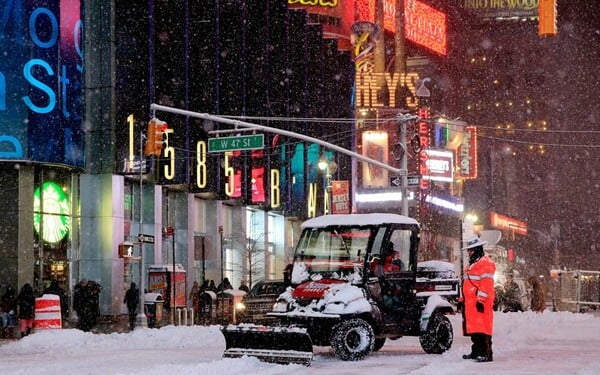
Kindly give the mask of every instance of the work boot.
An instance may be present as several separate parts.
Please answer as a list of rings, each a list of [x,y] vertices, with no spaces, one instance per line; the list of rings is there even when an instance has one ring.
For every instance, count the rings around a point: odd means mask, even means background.
[[[461,357],[464,359],[473,359],[476,357],[471,353],[469,354],[465,354]]]

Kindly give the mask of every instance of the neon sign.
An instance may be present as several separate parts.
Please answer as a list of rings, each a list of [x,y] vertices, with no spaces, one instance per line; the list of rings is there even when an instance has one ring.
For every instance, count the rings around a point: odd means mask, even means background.
[[[43,240],[49,243],[56,243],[62,240],[68,233],[70,226],[70,213],[69,198],[59,185],[53,182],[44,182],[40,190],[39,186],[34,192],[34,228],[36,233],[40,234],[40,227]],[[44,212],[40,213],[41,209]]]
[[[405,34],[406,38],[429,49],[442,55],[447,55],[446,38],[446,15],[443,13],[427,5],[415,0],[408,0],[405,9]]]
[[[83,52],[81,44],[82,29],[79,0],[69,0],[42,2],[27,2],[20,0],[7,1],[0,9],[0,55],[4,56],[0,70],[0,123],[2,127],[0,135],[0,159],[21,159],[84,166],[84,133],[81,125],[82,115],[82,70]]]
[[[478,167],[477,152],[477,127],[470,126],[465,128],[464,131],[465,131],[462,142],[457,150],[458,168],[460,172],[460,177],[467,179],[472,179],[477,178]]]
[[[423,3],[416,0],[405,0],[405,35],[406,39],[414,42],[442,55],[446,55],[446,15],[443,13]],[[383,5],[383,9],[384,13],[383,17],[384,29],[392,33],[396,33],[396,3],[389,0],[384,0]],[[372,11],[375,7],[375,0],[363,0],[357,2],[356,6],[359,20],[374,22],[376,17]]]

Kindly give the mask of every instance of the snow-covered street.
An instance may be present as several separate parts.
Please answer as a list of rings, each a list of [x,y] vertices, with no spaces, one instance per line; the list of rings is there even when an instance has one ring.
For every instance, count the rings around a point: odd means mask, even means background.
[[[462,359],[462,354],[469,352],[470,340],[461,334],[461,316],[457,315],[451,317],[455,332],[454,344],[449,351],[441,355],[428,355],[422,351],[417,338],[409,337],[387,342],[381,350],[358,362],[344,362],[335,358],[330,348],[316,347],[310,372],[321,374],[490,374],[600,374],[600,318],[591,314],[579,314],[546,311],[542,314],[528,313],[497,313],[495,317],[494,363],[477,363]],[[222,359],[225,343],[218,326],[196,326],[180,327],[168,326],[160,329],[138,329],[131,333],[93,334],[71,329],[39,331],[21,340],[2,343],[0,347],[0,366],[3,374],[147,374],[151,375],[180,374],[288,374],[305,374],[308,368],[298,365],[282,365],[263,363],[254,358]]]

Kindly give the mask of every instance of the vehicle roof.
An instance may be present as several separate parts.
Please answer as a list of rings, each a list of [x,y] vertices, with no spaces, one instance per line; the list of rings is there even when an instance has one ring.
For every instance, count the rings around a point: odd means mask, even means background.
[[[325,215],[309,219],[302,223],[302,228],[317,228],[340,225],[347,226],[365,225],[398,224],[403,224],[418,225],[418,222],[414,219],[406,216],[386,213],[369,213],[367,214],[339,214]]]
[[[273,280],[262,280],[258,281],[253,285],[260,284],[278,284],[285,283],[285,280],[281,279],[275,279]]]

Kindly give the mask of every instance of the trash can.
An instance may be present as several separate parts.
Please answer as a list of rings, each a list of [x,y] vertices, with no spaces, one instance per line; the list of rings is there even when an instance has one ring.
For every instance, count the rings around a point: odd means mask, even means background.
[[[199,297],[199,308],[197,320],[198,320],[199,324],[206,325],[214,323],[215,311],[213,307],[215,303],[216,298],[216,294],[212,291],[207,291],[200,294]]]
[[[158,293],[145,293],[144,298],[144,311],[147,318],[148,326],[150,328],[159,328],[162,320],[163,310],[163,305],[164,301],[162,295]]]

